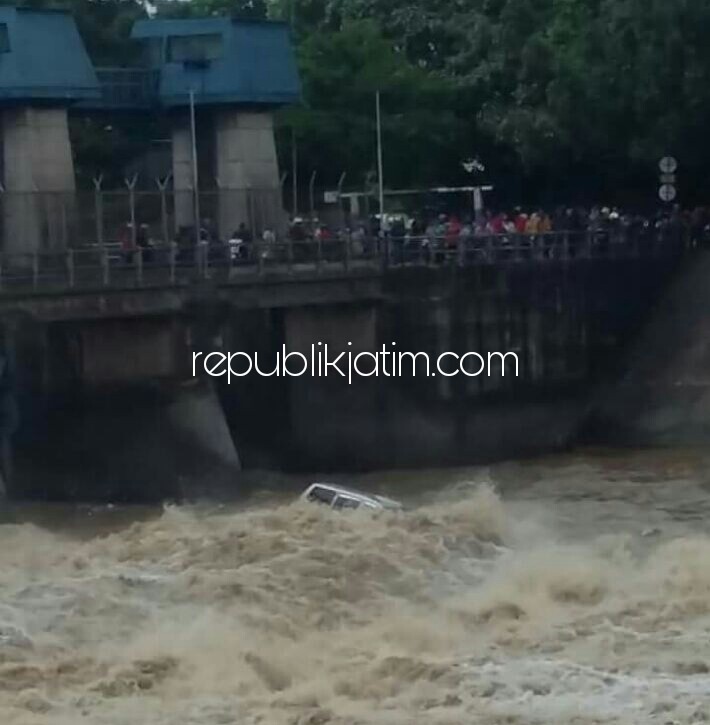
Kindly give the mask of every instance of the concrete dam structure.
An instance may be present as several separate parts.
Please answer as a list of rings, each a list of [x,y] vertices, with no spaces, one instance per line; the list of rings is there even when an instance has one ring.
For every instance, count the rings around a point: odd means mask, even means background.
[[[649,318],[623,359],[617,380],[600,388],[596,403],[592,407],[586,428],[590,440],[602,440],[620,445],[652,446],[707,444],[710,438],[710,294],[708,283],[710,276],[710,252],[700,249],[686,259],[667,290],[657,301]]]
[[[254,241],[250,258],[237,263],[223,243],[203,243],[199,192],[204,184],[215,188],[210,213],[223,240],[243,221],[257,232],[284,222],[272,116],[275,109],[299,99],[299,81],[287,25],[214,18],[195,20],[147,20],[136,23],[131,34],[140,47],[140,62],[133,68],[94,68],[69,13],[0,7],[0,99],[3,133],[3,244],[0,271],[0,434],[3,478],[11,496],[115,500],[160,499],[196,494],[209,488],[238,489],[242,467],[324,471],[471,463],[558,449],[576,440],[600,383],[614,380],[626,351],[666,287],[682,250],[678,245],[553,234],[503,244],[499,238],[461,241],[457,250],[405,258],[405,244],[370,238],[355,245],[348,235],[326,242]],[[132,245],[117,250],[106,243],[101,210],[107,199],[97,188],[95,214],[80,236],[71,236],[76,197],[68,114],[159,113],[170,120],[172,183],[161,190],[161,240],[147,248],[138,245],[134,192],[129,192]],[[369,378],[250,376],[231,381],[192,373],[195,352],[248,352],[270,362],[282,348],[305,353],[320,342],[338,351],[377,352],[386,346],[436,359],[441,353],[515,353],[520,375],[456,376],[409,375]],[[653,417],[653,430],[674,429],[667,411]],[[692,270],[692,288],[702,295],[704,271]],[[704,403],[696,405],[699,436],[705,427]],[[633,405],[641,404],[644,392],[632,394]],[[677,299],[689,306],[684,288]]]
[[[69,115],[110,118],[120,114],[150,114],[166,118],[171,141],[170,212],[174,234],[194,237],[207,218],[221,238],[227,239],[243,222],[253,229],[285,227],[272,115],[277,108],[300,100],[300,84],[288,28],[284,23],[239,21],[228,18],[136,21],[130,36],[136,44],[136,65],[128,68],[94,68],[70,14],[64,11],[6,7],[0,9],[0,114],[2,121],[2,241],[5,254],[44,254],[78,245],[75,236],[88,224],[76,188],[74,162],[69,130]],[[122,224],[132,223],[134,247],[138,219],[127,211]],[[208,210],[200,208],[200,193],[213,194]],[[104,245],[103,232],[98,231],[91,244]]]
[[[575,442],[597,384],[617,374],[619,361],[670,279],[678,253],[665,254],[611,258],[537,258],[466,264],[376,264],[366,267],[325,263],[289,271],[276,267],[256,277],[209,277],[186,284],[78,289],[61,293],[0,293],[0,315],[16,373],[19,426],[13,438],[14,458],[13,495],[117,500],[195,495],[211,488],[239,490],[239,468],[281,468],[289,470],[327,471],[470,463],[555,450]],[[516,352],[520,361],[520,376],[433,378],[427,376],[354,379],[352,386],[338,377],[242,377],[228,385],[225,378],[192,377],[193,352],[258,352],[266,370],[282,347],[305,352],[320,341],[334,350],[377,351],[395,341],[400,350],[438,355],[444,352]]]

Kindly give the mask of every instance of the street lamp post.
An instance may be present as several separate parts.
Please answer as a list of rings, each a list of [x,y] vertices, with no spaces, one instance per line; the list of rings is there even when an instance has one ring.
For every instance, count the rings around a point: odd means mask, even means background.
[[[377,153],[378,175],[379,196],[380,216],[380,230],[384,229],[384,191],[383,168],[383,155],[382,140],[381,117],[380,90],[376,91],[376,113],[377,135]]]
[[[195,226],[195,242],[198,249],[200,242],[200,214],[199,191],[198,164],[197,150],[196,129],[195,98],[194,90],[192,88],[189,94],[190,102],[191,141],[193,188],[194,220]]]

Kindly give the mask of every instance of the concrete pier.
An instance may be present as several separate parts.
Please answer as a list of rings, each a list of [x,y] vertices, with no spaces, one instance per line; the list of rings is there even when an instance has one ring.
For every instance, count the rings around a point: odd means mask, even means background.
[[[75,186],[74,167],[70,141],[66,108],[19,107],[5,109],[2,114],[3,145],[5,252],[16,253],[58,249],[66,246],[68,229],[73,212]]]
[[[242,223],[249,225],[256,231],[263,230],[268,225],[285,221],[282,207],[278,163],[274,135],[272,114],[268,112],[250,112],[229,108],[220,108],[215,113],[216,155],[216,172],[219,188],[219,233],[226,238]]]
[[[209,381],[202,383],[192,380],[191,383],[183,385],[175,395],[172,403],[167,410],[167,419],[171,427],[185,440],[205,457],[211,458],[217,463],[237,471],[241,469],[240,460],[218,397]]]

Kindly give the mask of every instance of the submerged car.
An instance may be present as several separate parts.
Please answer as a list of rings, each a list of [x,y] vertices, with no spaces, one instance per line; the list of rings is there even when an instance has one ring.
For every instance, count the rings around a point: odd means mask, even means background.
[[[402,505],[398,502],[382,496],[363,492],[328,483],[314,483],[307,488],[301,496],[302,500],[329,506],[331,508],[340,510],[345,509],[357,509],[362,508],[374,510],[387,510],[394,511],[402,509]]]

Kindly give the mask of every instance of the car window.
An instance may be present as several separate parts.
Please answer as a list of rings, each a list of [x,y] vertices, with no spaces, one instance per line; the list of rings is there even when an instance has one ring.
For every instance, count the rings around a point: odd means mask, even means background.
[[[356,499],[340,495],[336,499],[333,505],[333,508],[338,509],[356,509],[360,507],[360,502]]]
[[[331,505],[335,496],[335,492],[331,490],[321,487],[314,487],[309,493],[307,497],[308,501],[313,501],[324,504]]]

